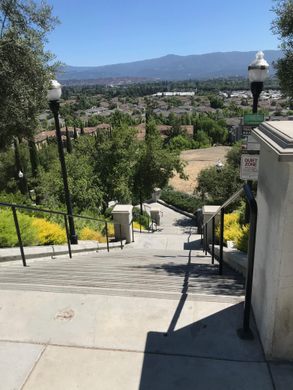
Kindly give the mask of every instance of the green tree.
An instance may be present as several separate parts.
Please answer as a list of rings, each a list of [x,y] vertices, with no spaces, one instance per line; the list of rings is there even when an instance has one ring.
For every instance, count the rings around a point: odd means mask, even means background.
[[[138,151],[138,141],[136,141],[136,130],[121,121],[120,123],[120,117],[118,121],[112,129],[111,136],[106,132],[99,131],[97,135],[95,157],[95,165],[94,169],[96,174],[99,178],[101,185],[101,189],[103,193],[103,208],[107,207],[107,203],[111,200],[116,200],[120,202],[131,202],[134,170]]]
[[[199,130],[195,132],[194,137],[195,144],[195,148],[203,148],[210,147],[211,145],[211,140],[205,131],[201,130]]]
[[[206,132],[209,138],[211,139],[212,143],[218,143],[223,144],[226,142],[228,135],[228,131],[226,127],[224,126],[222,121],[217,121],[213,119],[204,116],[196,119],[196,129],[197,133],[200,130]]]
[[[226,160],[229,165],[235,168],[239,169],[240,167],[242,151],[242,146],[243,142],[241,141],[240,141],[233,145],[233,146],[228,152],[226,156]]]
[[[0,107],[0,147],[10,144],[13,136],[24,137],[31,137],[37,125],[37,116],[41,108],[45,105],[48,86],[51,73],[55,68],[48,65],[52,58],[50,54],[44,51],[44,41],[47,33],[54,27],[56,20],[51,13],[51,7],[44,2],[40,4],[34,1],[22,0],[0,0]]]
[[[95,141],[94,137],[87,136],[79,138],[76,142],[72,153],[65,156],[68,175],[68,180],[74,211],[79,213],[85,210],[91,210],[97,212],[101,206],[102,202],[102,197],[101,186],[97,175],[94,170]],[[44,160],[44,150],[41,159],[44,165],[40,172],[38,192],[41,197],[41,201],[49,207],[53,208],[64,208],[65,202],[64,189],[60,167],[60,163],[58,158],[55,154],[51,154],[50,146],[48,153]],[[45,159],[49,157],[50,165]]]
[[[284,56],[276,62],[277,75],[280,81],[280,86],[284,94],[285,94],[293,100],[293,0],[278,0],[276,6],[274,10],[277,16],[272,25],[273,31],[276,35],[278,35],[281,41],[281,48],[284,52]]]
[[[207,201],[212,204],[222,204],[234,193],[238,190],[241,185],[241,182],[239,176],[239,169],[236,168],[228,164],[225,164],[222,170],[218,171],[216,167],[212,167],[202,170],[198,176],[197,180],[198,184],[195,192],[199,194],[203,200]]]
[[[183,135],[179,135],[170,139],[169,143],[168,144],[168,148],[171,150],[176,150],[180,151],[189,149],[193,149],[198,147],[198,144],[193,140]]]
[[[140,143],[139,155],[137,160],[134,178],[134,195],[135,199],[139,199],[140,197],[144,200],[149,198],[154,188],[157,187],[163,188],[167,185],[170,178],[174,176],[175,172],[178,172],[182,178],[186,178],[183,171],[184,165],[179,156],[178,150],[171,150],[167,148],[163,148],[163,141],[157,129],[154,121],[150,121],[147,126],[147,135],[144,143]]]
[[[222,204],[234,193],[238,190],[242,183],[240,179],[240,164],[242,149],[242,143],[240,142],[234,145],[228,152],[226,155],[226,162],[220,171],[214,166],[202,170],[198,176],[197,180],[198,184],[195,190],[195,193],[199,194],[203,200],[217,204]]]
[[[224,104],[223,99],[218,96],[214,95],[211,95],[210,97],[209,95],[210,107],[216,109],[223,108],[224,106]]]

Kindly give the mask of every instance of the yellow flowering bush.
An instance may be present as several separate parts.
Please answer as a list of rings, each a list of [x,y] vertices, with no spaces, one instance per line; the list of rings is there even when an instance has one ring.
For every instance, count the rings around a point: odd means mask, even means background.
[[[139,222],[134,221],[133,224],[133,228],[139,230],[140,228],[140,226],[141,226],[142,229],[145,229],[144,226],[141,225],[139,223]]]
[[[106,237],[103,236],[102,233],[96,230],[94,230],[88,227],[84,227],[80,232],[79,235],[79,239],[84,240],[93,240],[99,242],[106,242]]]
[[[240,213],[232,213],[230,214],[224,214],[224,242],[230,241],[234,241],[236,245],[237,249],[242,251],[247,252],[248,241],[249,233],[249,225],[241,226],[240,221]],[[220,235],[220,227],[219,224],[216,230],[216,235],[218,239]]]
[[[239,224],[239,219],[240,217],[238,213],[233,213],[229,214],[225,214],[224,217],[224,242],[230,241],[235,241],[239,233],[239,229],[241,229],[240,222]],[[220,235],[220,225],[218,225],[216,231],[216,235],[218,239]]]
[[[241,231],[241,232],[238,236],[236,242],[236,246],[240,251],[247,252],[248,248],[249,230],[249,224],[242,226]]]
[[[111,237],[115,236],[114,224],[112,223],[108,223],[107,227],[108,229],[108,236]]]
[[[40,218],[32,218],[32,226],[36,229],[37,235],[38,244],[40,245],[61,244],[66,243],[67,240],[66,235],[65,229],[63,229],[56,223],[47,221],[47,220]]]
[[[23,245],[27,246],[30,245],[54,245],[63,244],[67,242],[66,232],[64,228],[57,223],[49,221],[43,218],[35,217],[26,214],[19,211],[17,211],[18,218]],[[12,212],[8,209],[0,210],[0,247],[11,247],[18,246],[18,242]],[[104,244],[107,240],[105,234],[105,226],[101,225],[102,231],[96,229],[88,226],[83,226],[78,229],[78,238],[81,240],[93,240]],[[115,235],[114,224],[108,221],[108,233],[109,237],[113,237]]]

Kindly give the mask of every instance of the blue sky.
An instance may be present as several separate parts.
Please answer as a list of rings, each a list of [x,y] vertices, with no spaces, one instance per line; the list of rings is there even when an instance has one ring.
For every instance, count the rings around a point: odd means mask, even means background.
[[[54,14],[59,17],[61,23],[49,36],[48,49],[55,53],[58,60],[70,65],[91,66],[125,62],[158,57],[168,54],[176,54],[180,55],[199,54],[220,51],[239,51],[277,49],[279,42],[270,30],[271,22],[275,16],[271,10],[274,4],[274,0],[141,0],[46,0],[49,4],[53,5]]]

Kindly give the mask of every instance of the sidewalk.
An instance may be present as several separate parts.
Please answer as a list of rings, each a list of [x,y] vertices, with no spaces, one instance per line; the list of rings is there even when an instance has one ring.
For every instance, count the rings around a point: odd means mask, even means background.
[[[270,363],[265,360],[253,321],[251,326],[256,339],[249,341],[238,339],[236,331],[242,325],[243,299],[241,287],[233,275],[228,273],[221,280],[217,273],[217,266],[210,265],[210,258],[199,249],[199,235],[190,235],[190,224],[188,219],[160,205],[163,214],[161,230],[155,233],[136,235],[136,241],[126,246],[124,250],[77,255],[70,260],[63,258],[30,261],[27,268],[15,263],[9,267],[1,264],[0,283],[0,367],[1,389],[48,390],[100,389],[105,390],[241,390],[287,390],[293,387],[293,365]]]

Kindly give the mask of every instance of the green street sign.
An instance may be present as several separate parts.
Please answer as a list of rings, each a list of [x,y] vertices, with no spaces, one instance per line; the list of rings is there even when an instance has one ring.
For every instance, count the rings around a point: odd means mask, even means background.
[[[264,121],[264,114],[245,114],[244,117],[244,125],[257,126]]]

